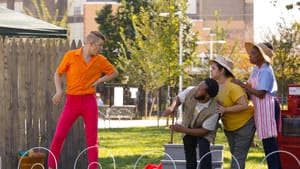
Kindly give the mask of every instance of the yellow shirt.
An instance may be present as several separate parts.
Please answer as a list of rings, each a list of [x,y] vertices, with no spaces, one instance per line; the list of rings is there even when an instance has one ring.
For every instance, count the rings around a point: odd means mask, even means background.
[[[247,97],[246,93],[243,88],[231,82],[232,78],[228,78],[224,85],[224,87],[219,90],[217,97],[218,103],[222,104],[225,107],[229,107],[235,105],[235,104],[240,97],[245,96]],[[221,118],[224,126],[225,130],[232,131],[236,130],[243,126],[253,115],[254,109],[252,108],[254,107],[249,105],[248,109],[245,110],[240,112],[225,112]]]

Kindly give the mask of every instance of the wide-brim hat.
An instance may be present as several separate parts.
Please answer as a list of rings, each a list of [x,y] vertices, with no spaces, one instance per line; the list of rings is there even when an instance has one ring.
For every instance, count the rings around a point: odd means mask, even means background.
[[[245,42],[245,48],[249,56],[253,47],[257,47],[262,56],[268,63],[272,63],[272,57],[276,54],[274,54],[273,50],[268,47],[263,43],[254,44],[250,42]]]
[[[221,56],[217,56],[217,57],[209,61],[210,65],[212,62],[215,62],[219,64],[225,68],[227,70],[234,76],[233,71],[233,64],[232,60],[231,60],[228,58]]]

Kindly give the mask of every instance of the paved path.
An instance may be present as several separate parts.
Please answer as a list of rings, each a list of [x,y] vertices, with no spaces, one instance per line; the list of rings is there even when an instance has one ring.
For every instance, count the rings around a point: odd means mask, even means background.
[[[157,126],[165,126],[166,124],[166,120],[164,119],[160,119],[159,122],[156,118],[156,120],[110,120],[110,121],[108,120],[98,119],[98,128],[119,128],[136,127],[140,127]]]

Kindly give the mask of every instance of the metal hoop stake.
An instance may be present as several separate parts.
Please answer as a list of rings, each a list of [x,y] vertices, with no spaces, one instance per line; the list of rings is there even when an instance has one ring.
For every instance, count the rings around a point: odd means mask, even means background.
[[[77,162],[82,154],[89,149],[95,148],[99,149],[97,148],[102,148],[106,150],[107,150],[113,161],[114,169],[116,169],[116,166],[114,157],[112,153],[110,152],[112,151],[110,151],[104,147],[95,146],[91,146],[84,149],[84,150],[80,152],[80,153],[76,158],[74,166],[74,169],[76,169]],[[97,163],[98,165],[99,166],[102,168],[101,164],[100,164],[96,162],[94,162],[88,165],[88,169],[90,166],[91,165]]]
[[[199,166],[200,168],[200,164],[204,157],[206,157],[208,155],[213,153],[214,152],[223,152],[223,150],[213,150],[209,152],[208,152],[201,157],[198,164],[197,163],[197,168],[195,169],[200,169]],[[234,155],[231,154],[232,159],[233,158],[237,165],[238,169],[240,169],[240,166],[237,159]]]
[[[270,153],[266,156],[265,156],[263,160],[261,161],[260,166],[258,169],[260,169],[261,168],[264,161],[270,156],[276,153],[285,153],[291,156],[295,159],[299,166],[300,168],[300,161],[299,160],[295,155],[288,151],[282,150],[278,150],[274,151]]]

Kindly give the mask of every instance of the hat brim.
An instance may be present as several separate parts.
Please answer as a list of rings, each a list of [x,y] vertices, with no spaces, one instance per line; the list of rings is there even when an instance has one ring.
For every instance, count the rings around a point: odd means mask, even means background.
[[[214,62],[218,63],[219,64],[223,67],[228,71],[230,72],[233,77],[235,77],[233,71],[226,65],[221,62],[220,62],[217,60],[213,59],[209,61],[210,64]]]
[[[248,54],[249,55],[250,55],[252,48],[256,45],[250,42],[245,42],[245,47],[246,51]]]
[[[267,55],[266,55],[261,47],[250,42],[245,42],[245,47],[246,51],[248,54],[250,56],[252,48],[255,47],[257,47],[259,51],[262,56],[268,63],[272,63],[272,59]]]

